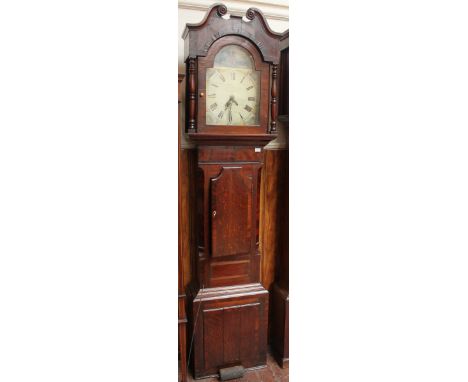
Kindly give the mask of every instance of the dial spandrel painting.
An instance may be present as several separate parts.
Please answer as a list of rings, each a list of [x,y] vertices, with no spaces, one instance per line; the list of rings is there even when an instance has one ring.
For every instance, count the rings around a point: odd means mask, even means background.
[[[206,90],[207,94],[206,105],[206,121],[207,125],[259,125],[260,85],[260,79],[259,72],[255,70],[253,58],[247,50],[237,45],[227,45],[218,52],[215,58],[213,68],[208,68],[206,72]]]

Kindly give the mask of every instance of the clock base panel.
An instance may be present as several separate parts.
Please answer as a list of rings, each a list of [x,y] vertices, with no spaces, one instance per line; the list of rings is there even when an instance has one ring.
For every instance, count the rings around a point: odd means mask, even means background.
[[[220,369],[240,365],[247,369],[262,367],[266,365],[267,353],[268,293],[260,284],[248,284],[234,287],[208,288],[198,291],[192,303],[192,319],[195,326],[193,355],[194,367],[194,375],[196,379],[207,377],[218,374]]]

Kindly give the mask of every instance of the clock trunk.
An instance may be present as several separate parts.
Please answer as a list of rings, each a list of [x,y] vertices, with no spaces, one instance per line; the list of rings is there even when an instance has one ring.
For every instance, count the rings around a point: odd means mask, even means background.
[[[192,308],[195,341],[194,354],[195,377],[201,377],[216,374],[220,368],[227,367],[233,364],[240,364],[247,368],[265,366],[268,317],[268,292],[260,285],[260,268],[259,231],[260,215],[259,202],[260,176],[263,163],[263,149],[250,146],[208,146],[200,145],[197,149],[198,174],[197,178],[198,230],[199,234],[197,263],[198,285]]]

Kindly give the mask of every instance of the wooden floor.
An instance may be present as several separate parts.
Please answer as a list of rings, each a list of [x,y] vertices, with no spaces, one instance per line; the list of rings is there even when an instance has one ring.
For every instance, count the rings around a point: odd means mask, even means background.
[[[246,372],[243,378],[230,380],[230,382],[289,382],[289,368],[281,369],[274,359],[271,354],[268,354],[267,359],[267,367],[259,370],[254,370]],[[217,378],[207,378],[198,380],[194,380],[190,372],[186,382],[191,382],[195,381],[202,382],[216,382],[220,380]],[[180,380],[180,369],[179,371],[179,382]]]

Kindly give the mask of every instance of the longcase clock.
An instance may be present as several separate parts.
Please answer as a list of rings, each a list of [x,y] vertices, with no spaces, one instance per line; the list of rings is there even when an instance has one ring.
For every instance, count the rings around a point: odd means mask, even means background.
[[[218,374],[221,369],[240,365],[246,369],[263,367],[266,363],[269,295],[260,282],[260,263],[262,255],[259,246],[260,202],[261,171],[264,157],[263,147],[276,137],[277,99],[277,73],[280,54],[279,45],[281,35],[271,31],[261,12],[254,8],[249,9],[244,17],[228,15],[225,5],[217,4],[210,9],[202,23],[187,25],[182,36],[185,40],[186,84],[186,134],[196,145],[196,161],[193,177],[196,206],[196,252],[192,260],[192,282],[187,292],[189,322],[193,339],[193,348],[190,352],[196,379]]]

